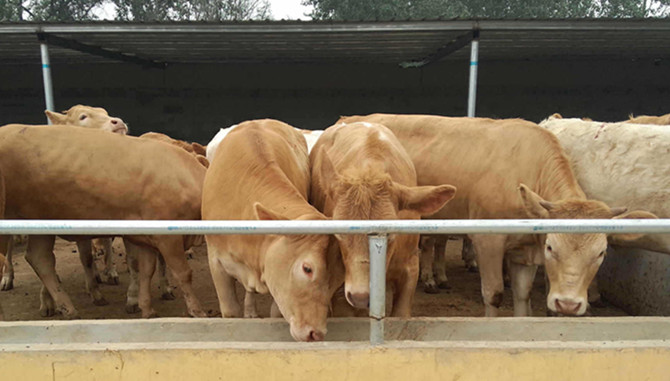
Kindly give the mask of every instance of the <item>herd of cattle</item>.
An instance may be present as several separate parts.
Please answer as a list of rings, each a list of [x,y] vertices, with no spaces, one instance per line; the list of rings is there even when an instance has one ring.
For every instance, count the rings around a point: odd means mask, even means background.
[[[221,130],[206,147],[155,133],[132,137],[122,119],[110,117],[104,109],[78,105],[61,114],[47,111],[51,126],[7,125],[0,128],[0,217],[17,219],[238,220],[415,219],[670,218],[670,170],[664,159],[670,152],[670,130],[657,124],[669,124],[670,115],[610,123],[561,118],[557,113],[538,125],[524,120],[378,114],[344,117],[323,131],[302,131],[277,120],[252,120]],[[369,259],[367,238],[362,235],[304,235],[206,235],[209,266],[223,317],[256,317],[256,293],[270,293],[273,298],[272,316],[284,316],[296,341],[316,341],[325,338],[327,316],[360,315],[369,305]],[[544,265],[548,280],[547,309],[562,315],[584,315],[589,304],[587,293],[604,258],[608,242],[606,234],[567,234],[521,235],[488,234],[467,236],[481,277],[481,290],[487,316],[496,316],[502,300],[504,263],[511,280],[515,316],[531,316],[530,292],[538,265]],[[129,312],[140,310],[143,317],[153,317],[150,284],[158,263],[163,297],[173,297],[164,271],[167,264],[181,290],[191,317],[207,317],[193,291],[185,250],[202,242],[203,237],[171,235],[123,235],[131,275],[126,307]],[[435,257],[437,283],[446,282],[440,251],[444,251],[444,237],[391,234],[388,242],[387,281],[393,294],[392,316],[409,317],[420,268],[426,287],[435,287],[431,258]],[[78,313],[55,273],[54,236],[30,235],[25,258],[42,282],[40,312],[45,317],[58,312],[71,319]],[[100,237],[108,255],[102,275],[97,273],[90,236],[64,236],[65,240],[76,241],[86,276],[86,287],[95,304],[106,304],[95,278],[118,284],[108,237]],[[610,237],[612,241],[670,253],[670,236],[619,234]],[[13,288],[12,241],[10,236],[0,236],[0,253],[6,253],[1,289]],[[235,287],[237,281],[245,288],[244,307],[239,304]]]

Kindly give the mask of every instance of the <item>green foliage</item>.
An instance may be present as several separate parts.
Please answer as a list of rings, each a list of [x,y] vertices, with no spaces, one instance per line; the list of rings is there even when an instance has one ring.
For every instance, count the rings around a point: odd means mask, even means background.
[[[0,21],[22,21],[23,9],[22,1],[18,0],[0,0]]]
[[[220,21],[225,20],[267,19],[271,17],[269,0],[193,0],[189,1],[181,0],[111,0],[117,6],[117,19],[122,20],[147,21],[188,20]]]
[[[313,10],[310,16],[315,19],[346,20],[370,20],[458,18],[506,19],[513,18],[563,18],[608,17],[616,18],[631,17],[667,17],[670,0],[366,0],[302,0],[303,5],[312,6]]]

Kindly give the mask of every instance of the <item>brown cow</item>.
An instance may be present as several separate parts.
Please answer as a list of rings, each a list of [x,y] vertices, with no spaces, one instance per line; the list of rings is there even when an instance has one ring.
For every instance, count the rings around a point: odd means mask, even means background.
[[[9,125],[0,128],[0,167],[6,179],[6,218],[51,219],[132,219],[165,220],[199,219],[202,183],[206,169],[184,150],[154,141],[123,136],[70,126],[47,128],[43,126]],[[155,269],[155,251],[160,252],[173,272],[184,294],[189,314],[196,316],[206,316],[191,288],[191,271],[184,255],[184,249],[192,245],[196,237],[172,235],[140,236],[124,236],[130,250],[137,252],[140,263],[139,305],[145,318],[156,314],[151,307],[150,281]],[[40,312],[48,314],[58,311],[69,318],[77,316],[77,311],[55,276],[53,249],[54,236],[35,235],[30,237],[26,258],[46,287]],[[94,283],[91,271],[87,271],[87,282]],[[88,237],[64,237],[73,240],[80,240]]]
[[[459,189],[454,199],[432,217],[437,218],[462,219],[575,218],[654,218],[652,214],[640,211],[624,213],[625,209],[611,209],[601,201],[587,200],[556,137],[551,133],[533,123],[518,119],[498,120],[479,118],[454,118],[434,116],[373,114],[373,115],[341,118],[340,122],[351,123],[361,121],[381,123],[393,131],[412,159],[416,169],[419,185],[436,185],[447,181]],[[503,286],[503,257],[508,254],[516,317],[531,315],[529,294],[538,264],[544,264],[551,284],[547,304],[550,310],[569,315],[583,315],[587,307],[587,288],[602,261],[607,243],[606,234],[574,234],[520,235],[489,234],[485,235],[470,235],[479,266],[486,316],[496,316],[502,300]]]
[[[310,199],[314,206],[327,216],[340,220],[419,219],[423,215],[432,215],[454,196],[455,188],[449,185],[416,187],[416,174],[411,160],[391,131],[382,125],[364,122],[344,125],[336,125],[326,129],[316,143],[310,155],[312,166],[312,189]],[[419,271],[418,234],[390,234],[388,238],[387,259],[387,281],[394,289],[392,316],[409,317]],[[345,299],[355,308],[367,308],[369,303],[369,280],[370,263],[368,238],[364,235],[336,235],[345,268]]]
[[[642,124],[666,125],[670,125],[670,114],[666,114],[661,116],[653,116],[643,115],[635,117],[631,114],[629,117],[629,120],[623,121],[623,123]]]
[[[188,152],[194,156],[203,166],[207,167],[209,166],[209,162],[205,156],[206,154],[206,147],[203,146],[196,142],[190,143],[180,140],[174,139],[167,135],[161,133],[153,132],[148,132],[139,136],[141,138],[147,139],[151,139],[164,142],[178,147]]]
[[[76,105],[62,113],[52,112],[45,109],[45,114],[51,122],[56,125],[70,125],[93,129],[97,129],[122,135],[126,135],[128,131],[128,127],[120,118],[114,117],[110,117],[105,109],[101,108],[82,105]],[[103,279],[110,284],[118,284],[118,274],[113,259],[110,238],[100,239],[100,245],[104,247],[105,268],[102,273],[104,277],[99,276],[96,266],[92,266],[96,279],[102,281]],[[0,282],[0,289],[3,291],[9,290],[13,288],[14,271],[12,259],[13,243],[11,240],[7,252],[7,264],[2,274],[2,279]],[[77,243],[83,266],[91,260],[86,257],[91,257],[91,242],[82,241]],[[93,298],[98,304],[104,304],[104,300],[99,295]]]
[[[248,292],[271,293],[281,313],[289,323],[292,336],[299,341],[322,341],[326,332],[326,319],[332,294],[342,282],[343,272],[341,261],[336,252],[328,254],[330,236],[305,234],[289,236],[269,235],[206,235],[210,268],[223,317],[240,317],[242,312],[235,294],[235,279],[241,283]],[[268,119],[242,122],[223,139],[206,175],[203,193],[202,214],[203,220],[326,220],[325,216],[307,202],[310,183],[309,164],[305,139],[297,130],[282,122]]]

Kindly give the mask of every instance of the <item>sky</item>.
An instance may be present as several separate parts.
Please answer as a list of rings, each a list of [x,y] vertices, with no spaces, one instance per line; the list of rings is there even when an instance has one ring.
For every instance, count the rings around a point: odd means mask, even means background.
[[[311,8],[301,5],[301,0],[269,0],[272,10],[273,18],[277,20],[286,19],[301,19],[305,20],[310,19],[303,14],[310,12]]]

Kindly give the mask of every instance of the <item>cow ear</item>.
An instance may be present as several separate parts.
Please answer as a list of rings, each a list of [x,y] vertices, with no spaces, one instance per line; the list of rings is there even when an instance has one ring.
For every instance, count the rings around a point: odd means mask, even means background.
[[[553,205],[528,188],[525,184],[520,184],[518,188],[522,203],[524,209],[529,218],[540,218],[545,219],[550,218],[550,211],[553,207]]]
[[[55,112],[49,111],[50,110],[45,110],[45,114],[52,124],[65,124],[66,116],[66,115]]]
[[[254,206],[255,213],[258,220],[290,220],[286,217],[269,209],[265,207],[260,203],[256,202]]]
[[[206,147],[196,142],[192,142],[194,143],[191,143],[192,148],[195,153],[204,156],[206,156]]]
[[[614,216],[613,219],[657,219],[657,216],[649,212],[640,210],[628,212]],[[630,241],[638,239],[646,234],[640,233],[627,233],[623,234],[612,234],[608,236],[615,241]]]
[[[208,168],[210,163],[206,157],[200,154],[197,154],[196,157],[197,161],[201,164],[206,168]]]
[[[438,211],[449,201],[455,196],[456,188],[450,185],[409,187],[396,183],[393,184],[398,191],[399,205],[399,210],[409,210],[414,211],[423,216],[430,216]]]

